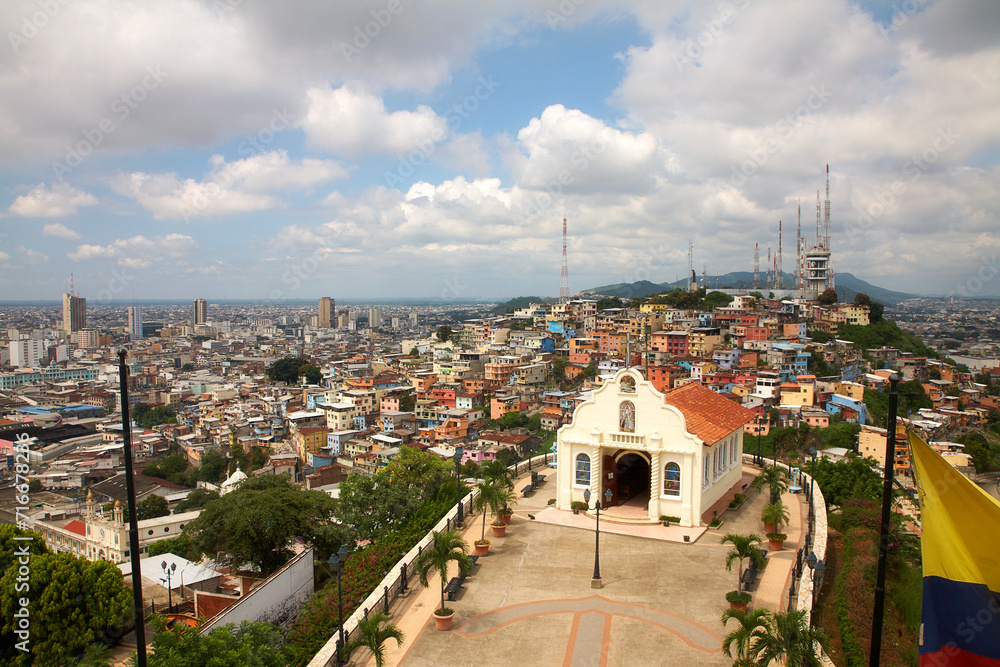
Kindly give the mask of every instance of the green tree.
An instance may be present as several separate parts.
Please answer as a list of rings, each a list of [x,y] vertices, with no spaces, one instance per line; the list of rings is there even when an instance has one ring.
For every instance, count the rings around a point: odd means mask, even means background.
[[[596,310],[602,310],[625,307],[620,297],[615,296],[613,297],[604,297],[598,300],[596,306]]]
[[[147,557],[153,557],[169,553],[183,557],[192,560],[198,560],[200,554],[195,549],[192,540],[188,537],[182,534],[181,536],[158,541],[151,544],[148,548]]]
[[[168,479],[179,476],[183,476],[188,466],[188,462],[184,455],[180,454],[176,454],[165,457],[157,462],[151,463],[143,468],[142,473],[144,476],[155,477],[162,479]]]
[[[850,458],[835,462],[826,458],[818,459],[815,468],[815,480],[821,490],[828,505],[842,506],[849,500],[853,498],[870,500],[881,503],[883,481],[882,474],[873,468],[875,461],[869,458]]]
[[[738,624],[735,630],[728,633],[723,641],[722,650],[728,657],[733,658],[732,649],[736,646],[736,654],[733,667],[755,667],[759,664],[756,660],[756,656],[760,650],[760,640],[767,633],[772,613],[766,609],[759,608],[749,611],[744,611],[736,609],[726,609],[722,615],[722,622],[725,626],[730,619],[735,619]]]
[[[779,500],[765,505],[761,514],[761,520],[766,525],[771,525],[775,526],[775,531],[780,532],[781,527],[789,522],[789,509]]]
[[[415,394],[411,391],[408,391],[401,394],[400,397],[399,408],[401,412],[410,412],[414,411],[416,402]]]
[[[404,640],[404,634],[391,621],[389,616],[384,611],[366,616],[359,619],[357,628],[360,634],[357,638],[347,642],[344,648],[344,656],[348,658],[357,648],[363,647],[368,649],[375,658],[376,667],[382,667],[385,663],[385,649],[384,645],[388,640],[393,639],[397,642],[397,646],[401,646]]]
[[[839,301],[835,289],[829,288],[820,294],[817,299],[818,303],[822,305],[834,305]]]
[[[454,530],[432,533],[432,543],[421,552],[416,561],[417,572],[422,586],[429,587],[428,575],[437,570],[440,576],[440,589],[441,607],[437,612],[441,615],[447,615],[448,611],[445,605],[444,590],[448,581],[448,564],[454,560],[464,572],[471,568],[472,563],[467,554],[468,546],[458,531]]]
[[[807,621],[804,609],[787,612],[779,612],[774,614],[766,631],[761,637],[758,643],[760,650],[758,657],[760,664],[767,665],[783,659],[787,665],[802,665],[806,667],[821,667],[822,663],[816,649],[817,645],[825,650],[828,644],[825,635],[820,629],[811,627]]]
[[[136,512],[138,520],[146,520],[169,515],[170,512],[166,498],[153,494],[144,499],[137,504]]]
[[[216,450],[210,450],[201,454],[200,465],[197,471],[197,480],[216,484],[222,481],[226,473],[228,464],[226,457]]]
[[[311,364],[307,363],[299,367],[298,374],[301,377],[305,377],[307,384],[319,385],[322,381],[322,373],[321,369]]]
[[[385,533],[400,528],[421,502],[417,494],[411,493],[403,483],[395,484],[390,476],[380,471],[375,476],[351,475],[340,484],[340,494],[335,506],[335,515],[342,525],[349,529],[354,538],[361,541],[372,540]]]
[[[726,553],[726,565],[727,571],[731,571],[731,566],[734,561],[738,561],[738,584],[737,591],[742,591],[743,561],[748,559],[755,562],[761,567],[764,563],[764,559],[757,545],[762,543],[761,537],[755,534],[743,535],[728,533],[720,540],[724,544],[729,543],[734,546]]]
[[[447,342],[451,338],[452,334],[452,328],[448,325],[441,325],[438,329],[436,335],[439,341],[443,342]]]
[[[711,310],[728,305],[733,301],[733,297],[720,291],[711,291],[706,294],[701,303],[701,307],[707,310]]]
[[[201,633],[196,629],[181,625],[169,630],[164,619],[154,615],[153,625],[156,629],[152,642],[152,648],[147,657],[148,667],[190,667],[203,665],[217,667],[240,667],[251,665],[258,667],[284,667],[289,664],[288,656],[283,648],[283,635],[278,627],[268,623],[244,621],[239,625],[229,624],[207,633]]]
[[[778,466],[765,466],[754,481],[753,486],[760,489],[764,484],[768,486],[770,494],[770,502],[775,502],[780,498],[780,494],[788,489],[788,473],[785,468]]]
[[[40,479],[34,478],[29,480],[29,493],[36,493],[42,491],[43,487]]]
[[[385,468],[379,471],[379,481],[391,482],[392,485],[401,487],[421,500],[433,496],[437,491],[452,475],[454,467],[452,463],[432,454],[410,446],[401,446],[398,453]]]
[[[132,591],[124,586],[122,573],[113,563],[106,561],[91,561],[65,553],[44,554],[31,557],[26,593],[30,591],[30,611],[31,627],[30,650],[36,665],[62,665],[81,654],[88,645],[104,636],[111,629],[125,627],[132,615]],[[19,622],[13,614],[20,609],[19,595],[0,595],[1,647],[6,659],[16,655],[14,630]],[[16,592],[18,568],[10,567],[0,579],[0,590]]]
[[[480,473],[485,480],[495,482],[509,489],[514,489],[514,484],[513,472],[509,467],[513,462],[509,464],[504,460],[500,456],[502,452],[512,452],[512,450],[505,448],[497,452],[495,459],[484,462],[480,467]]]
[[[189,372],[194,370],[194,365],[190,363],[186,363],[181,366],[180,370],[183,372]]]
[[[272,363],[267,368],[266,373],[269,379],[274,382],[283,382],[290,385],[298,384],[302,369],[307,366],[311,366],[310,360],[303,357],[286,357]]]
[[[320,548],[327,546],[322,542],[330,536],[323,528],[330,527],[336,502],[323,492],[302,490],[292,485],[287,476],[249,477],[235,490],[209,503],[196,520],[188,524],[185,530],[199,550],[214,557],[219,563],[237,569],[250,565],[266,577],[282,566],[293,555],[288,546],[294,538],[300,537]]]

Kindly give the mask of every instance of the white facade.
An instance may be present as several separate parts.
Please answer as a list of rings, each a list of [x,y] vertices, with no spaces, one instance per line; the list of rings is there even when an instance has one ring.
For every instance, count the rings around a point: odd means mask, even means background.
[[[742,477],[743,425],[753,419],[752,412],[698,384],[689,384],[665,395],[656,390],[636,369],[620,371],[577,408],[572,422],[558,431],[557,508],[569,511],[572,501],[583,501],[587,489],[605,505],[605,491],[612,490],[612,505],[645,506],[650,522],[663,515],[680,517],[681,526],[700,526],[707,511],[714,503],[740,485]]]
[[[127,308],[128,320],[128,332],[130,340],[141,340],[143,336],[142,309],[137,306],[132,306]]]
[[[16,368],[36,368],[40,366],[40,362],[45,352],[44,344],[42,340],[30,339],[23,339],[21,340],[12,340],[9,345],[10,357],[10,365]]]

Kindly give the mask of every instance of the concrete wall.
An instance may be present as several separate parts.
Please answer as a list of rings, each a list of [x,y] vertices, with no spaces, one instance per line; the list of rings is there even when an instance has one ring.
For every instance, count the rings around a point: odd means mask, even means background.
[[[314,592],[313,549],[310,548],[294,558],[281,569],[272,575],[262,584],[245,595],[219,615],[208,620],[202,628],[201,632],[209,632],[230,623],[240,624],[243,620],[258,621],[275,619],[296,607]]]

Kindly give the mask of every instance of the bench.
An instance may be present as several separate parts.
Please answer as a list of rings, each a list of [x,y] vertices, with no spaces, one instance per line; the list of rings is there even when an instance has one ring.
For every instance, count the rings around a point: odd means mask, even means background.
[[[462,580],[458,577],[452,577],[445,589],[446,596],[448,601],[454,601],[456,594],[462,586]]]
[[[479,557],[474,555],[468,557],[470,562],[470,564],[467,570],[462,568],[459,569],[459,578],[463,582],[477,562]]]
[[[534,481],[535,486],[537,486],[541,484],[545,481],[546,477],[546,475],[537,475],[535,482]]]
[[[755,582],[759,573],[759,569],[752,567],[745,570],[739,581],[743,584],[744,589],[749,589]]]
[[[526,496],[531,493],[535,490],[535,488],[532,484],[528,484],[523,488],[522,492],[524,496]]]

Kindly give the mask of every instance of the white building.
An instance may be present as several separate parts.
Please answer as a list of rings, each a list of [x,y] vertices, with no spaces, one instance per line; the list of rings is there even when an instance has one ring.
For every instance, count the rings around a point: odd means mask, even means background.
[[[141,340],[143,336],[142,311],[141,307],[133,306],[127,308],[128,320],[128,332],[130,340]]]
[[[683,526],[699,526],[711,519],[704,516],[716,501],[740,488],[742,476],[743,426],[754,418],[753,412],[696,383],[688,384],[663,395],[635,369],[620,371],[576,408],[572,422],[559,430],[557,442],[557,508],[569,511],[572,501],[582,501],[587,489],[604,504],[605,492],[610,489],[612,496],[610,506],[627,505],[647,508],[649,520],[655,521],[662,515],[680,517]]]
[[[41,360],[46,353],[43,340],[29,339],[23,339],[21,340],[12,340],[9,345],[10,357],[10,365],[16,368],[39,368]]]

